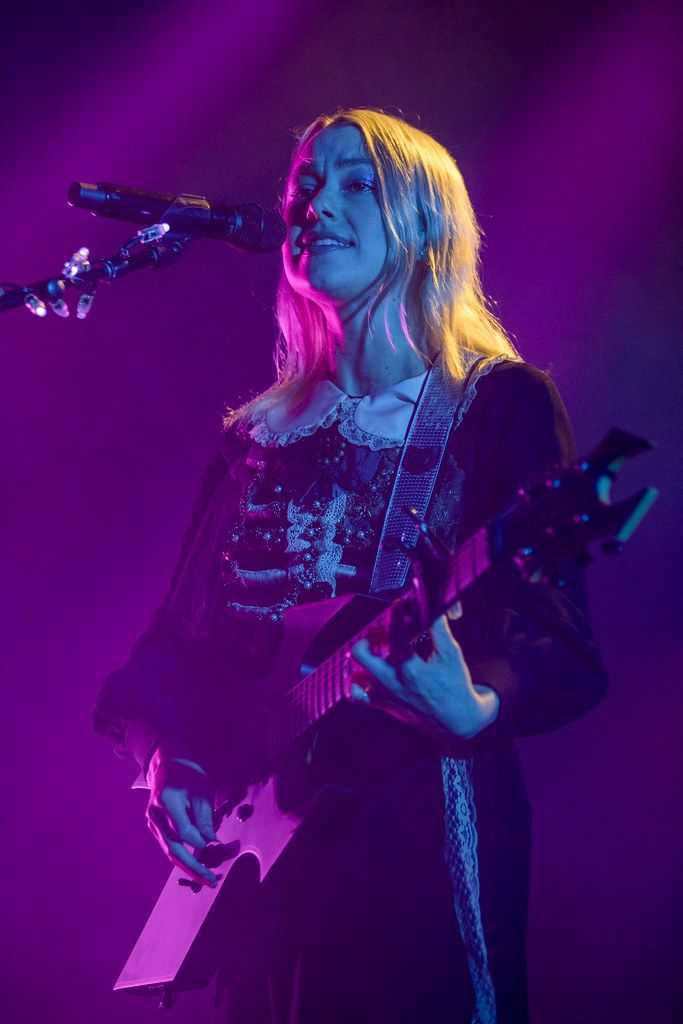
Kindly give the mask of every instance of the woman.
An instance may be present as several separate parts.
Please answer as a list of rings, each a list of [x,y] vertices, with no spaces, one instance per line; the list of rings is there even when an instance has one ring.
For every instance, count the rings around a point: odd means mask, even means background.
[[[281,640],[283,612],[290,606],[369,589],[384,515],[404,438],[428,370],[435,363],[462,391],[427,516],[431,531],[451,548],[512,502],[519,486],[541,478],[547,467],[572,461],[571,433],[561,401],[548,377],[522,362],[484,301],[478,274],[479,232],[464,184],[453,158],[434,139],[396,118],[371,110],[349,110],[316,120],[299,138],[289,175],[283,209],[288,229],[277,309],[280,328],[276,384],[227,418],[223,448],[208,472],[166,600],[126,666],[109,677],[98,700],[95,724],[138,760],[150,784],[149,825],[170,859],[203,885],[217,880],[197,855],[215,837],[211,813],[212,781],[221,779],[225,725],[254,680],[271,666]],[[525,1021],[524,941],[528,879],[528,811],[513,738],[558,726],[590,709],[604,694],[604,673],[584,616],[581,584],[569,568],[563,588],[524,582],[507,569],[489,573],[466,595],[461,620],[437,619],[426,642],[397,669],[360,643],[353,652],[373,685],[355,686],[357,701],[336,711],[307,744],[307,759],[338,802],[327,818],[305,823],[296,841],[246,905],[241,933],[227,938],[221,993],[230,1021],[383,1022]],[[429,727],[418,730],[377,711],[374,705],[409,710]]]

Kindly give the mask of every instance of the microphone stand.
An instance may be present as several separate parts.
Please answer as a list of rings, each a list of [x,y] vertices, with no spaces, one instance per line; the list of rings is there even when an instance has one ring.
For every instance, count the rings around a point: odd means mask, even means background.
[[[81,292],[76,309],[76,317],[84,320],[92,307],[97,285],[101,280],[112,282],[131,272],[147,268],[160,269],[177,260],[192,237],[190,234],[174,232],[169,224],[164,222],[140,230],[135,237],[126,242],[115,255],[107,259],[91,259],[88,248],[80,248],[64,265],[61,276],[44,279],[28,285],[0,284],[0,313],[23,305],[32,313],[40,317],[46,316],[49,308],[57,315],[65,319],[71,312],[64,298],[67,288],[74,287]]]

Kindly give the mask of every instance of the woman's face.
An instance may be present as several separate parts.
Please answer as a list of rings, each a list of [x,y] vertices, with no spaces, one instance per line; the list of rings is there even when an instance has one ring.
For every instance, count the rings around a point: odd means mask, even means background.
[[[301,294],[339,307],[365,296],[380,277],[387,255],[387,238],[377,196],[378,183],[360,131],[355,126],[342,124],[328,127],[306,143],[296,156],[290,172],[284,210],[288,234],[283,250],[284,271],[292,287]]]

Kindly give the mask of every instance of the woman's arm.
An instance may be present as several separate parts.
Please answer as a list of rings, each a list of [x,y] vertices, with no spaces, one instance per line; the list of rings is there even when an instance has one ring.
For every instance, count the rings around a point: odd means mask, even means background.
[[[584,573],[571,558],[558,567],[563,586],[523,580],[512,563],[493,569],[463,599],[464,615],[453,627],[475,682],[494,688],[501,703],[489,735],[523,736],[559,727],[592,709],[604,696],[608,680],[588,620]],[[568,467],[575,459],[573,435],[564,405],[550,377],[528,364],[503,363],[480,382],[479,392],[454,439],[454,449],[465,471],[460,537],[467,537],[489,519],[505,510],[516,498],[519,487],[543,480],[551,467]]]
[[[211,716],[210,704],[216,667],[227,660],[220,648],[220,639],[211,634],[210,624],[219,600],[221,559],[225,525],[237,505],[239,485],[230,472],[232,449],[228,448],[219,453],[208,468],[185,535],[169,589],[149,628],[136,643],[127,663],[107,677],[96,699],[94,714],[95,730],[113,740],[119,753],[132,756],[146,774],[153,751],[163,736],[175,736],[193,751],[202,732],[202,722]]]
[[[95,703],[94,716],[95,730],[113,740],[118,751],[137,760],[149,788],[147,824],[169,861],[202,885],[216,886],[217,876],[200,862],[200,851],[216,838],[213,821],[213,785],[202,763],[208,722],[219,717],[214,706],[216,692],[223,688],[223,675],[230,663],[230,653],[209,628],[218,598],[223,533],[228,516],[234,511],[239,490],[223,451],[209,466],[186,533],[168,592],[149,629],[137,642],[127,663],[107,677]]]
[[[512,564],[490,572],[463,598],[464,614],[457,622],[440,619],[432,628],[433,653],[425,661],[416,654],[396,672],[389,664],[373,656],[365,642],[353,649],[358,661],[380,682],[389,696],[444,731],[461,739],[470,739],[487,729],[487,735],[523,735],[557,727],[584,713],[604,696],[606,677],[587,621],[583,581],[577,566],[562,566],[565,587],[523,581]],[[558,393],[546,375],[524,364],[507,363],[500,366],[479,381],[478,393],[459,428],[452,435],[451,453],[464,473],[459,537],[466,537],[514,502],[519,487],[543,479],[549,467],[569,465],[575,456],[571,429]],[[356,689],[355,697],[371,701],[372,697]]]

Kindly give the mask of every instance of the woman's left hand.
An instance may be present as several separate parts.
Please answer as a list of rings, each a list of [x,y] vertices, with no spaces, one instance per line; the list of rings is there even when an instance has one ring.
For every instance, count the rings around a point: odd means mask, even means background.
[[[463,739],[471,739],[494,721],[498,714],[499,700],[497,693],[488,686],[474,685],[460,646],[452,634],[446,615],[438,618],[431,628],[433,650],[427,661],[416,654],[402,664],[399,671],[383,658],[371,653],[368,640],[361,640],[352,649],[353,657],[381,686],[385,692],[375,695],[374,683],[368,691],[356,683],[352,684],[352,697],[382,707],[391,712],[393,703],[398,718],[402,707],[430,725]]]

